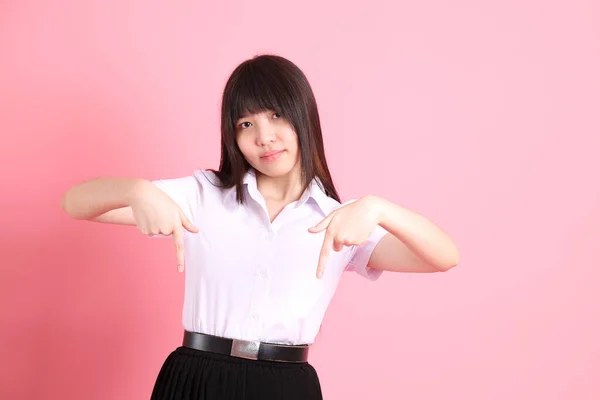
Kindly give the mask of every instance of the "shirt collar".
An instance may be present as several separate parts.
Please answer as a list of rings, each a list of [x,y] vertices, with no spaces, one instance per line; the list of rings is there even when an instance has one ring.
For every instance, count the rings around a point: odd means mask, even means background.
[[[310,183],[298,201],[295,207],[299,207],[303,205],[311,198],[318,206],[324,214],[328,214],[337,204],[335,200],[326,195],[322,187],[322,184],[319,178],[315,177]],[[258,197],[258,192],[256,176],[254,169],[250,168],[243,177],[243,184],[247,187],[249,195],[256,200]],[[235,201],[236,190],[233,186],[228,194],[229,198]]]

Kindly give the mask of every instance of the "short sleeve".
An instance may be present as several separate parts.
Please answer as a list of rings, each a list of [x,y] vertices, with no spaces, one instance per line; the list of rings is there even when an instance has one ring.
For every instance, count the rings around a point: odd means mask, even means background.
[[[359,246],[355,246],[352,251],[351,257],[346,268],[346,271],[353,271],[357,273],[361,276],[373,281],[377,280],[381,275],[383,271],[369,268],[368,265],[371,255],[376,246],[379,242],[388,232],[383,228],[379,226],[377,226],[366,242]]]
[[[152,184],[167,194],[181,209],[185,216],[193,222],[196,218],[196,215],[201,206],[200,199],[201,183],[194,174],[189,176],[167,179],[159,179],[151,181]]]

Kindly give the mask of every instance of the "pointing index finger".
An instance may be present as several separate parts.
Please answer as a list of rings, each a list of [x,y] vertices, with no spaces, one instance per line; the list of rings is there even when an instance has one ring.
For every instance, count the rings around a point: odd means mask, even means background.
[[[328,229],[325,234],[322,248],[320,253],[318,265],[317,270],[317,278],[322,278],[324,270],[326,265],[330,250],[333,244],[333,235],[329,233]]]
[[[179,226],[174,229],[173,234],[173,238],[175,243],[178,271],[181,272],[183,271],[184,263],[184,243],[183,236],[184,238],[183,230],[183,226]]]

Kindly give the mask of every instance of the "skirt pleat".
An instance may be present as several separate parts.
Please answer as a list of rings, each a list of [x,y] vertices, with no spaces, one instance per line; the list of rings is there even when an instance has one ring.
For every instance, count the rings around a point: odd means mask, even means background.
[[[167,357],[158,374],[152,393],[151,400],[323,400],[317,371],[307,362],[301,363],[289,363],[249,360],[182,347],[178,347]]]

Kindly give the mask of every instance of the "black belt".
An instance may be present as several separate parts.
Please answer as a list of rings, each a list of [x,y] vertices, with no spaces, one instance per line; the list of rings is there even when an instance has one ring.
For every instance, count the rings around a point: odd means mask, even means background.
[[[253,360],[261,360],[285,362],[306,362],[308,358],[309,345],[286,345],[225,338],[199,333],[187,331],[184,331],[183,346],[199,350]]]

